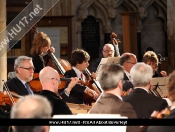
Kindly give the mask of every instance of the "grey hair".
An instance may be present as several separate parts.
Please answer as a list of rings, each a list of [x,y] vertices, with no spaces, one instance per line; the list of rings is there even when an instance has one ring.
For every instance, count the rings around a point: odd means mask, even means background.
[[[100,84],[102,89],[105,91],[112,90],[116,88],[120,80],[122,80],[124,77],[124,72],[122,67],[116,64],[112,63],[113,64],[104,64],[100,70],[98,74],[97,79],[98,80]]]
[[[38,118],[36,119],[47,118],[51,118],[52,108],[50,102],[44,97],[40,95],[28,95],[24,97],[21,97],[17,102],[12,108],[10,117],[13,118],[29,118],[33,119]],[[39,132],[43,130],[44,129],[43,126],[14,126],[14,132],[22,132],[20,131],[27,132]],[[30,107],[30,105],[33,105],[34,109],[33,108],[31,109],[26,109]],[[34,102],[33,103],[33,104],[30,103]]]
[[[16,72],[17,73],[18,73],[17,70],[18,67],[20,67],[22,62],[26,60],[32,61],[32,58],[27,56],[19,56],[19,57],[15,59],[14,68],[14,69]]]
[[[153,74],[153,70],[152,70],[151,66],[148,65],[142,62],[135,64],[131,69],[130,73],[132,82],[135,87],[143,86],[147,86],[149,84],[150,80],[151,79]]]
[[[137,57],[132,53],[125,52],[127,53],[123,53],[120,58],[119,63],[122,67],[123,66],[125,62],[129,61],[131,58],[131,56],[135,58]]]

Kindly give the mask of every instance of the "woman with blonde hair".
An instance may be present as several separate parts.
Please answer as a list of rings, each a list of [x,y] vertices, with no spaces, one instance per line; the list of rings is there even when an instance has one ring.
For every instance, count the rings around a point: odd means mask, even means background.
[[[41,69],[42,69],[46,66],[49,61],[49,55],[47,53],[49,49],[50,52],[54,52],[56,50],[52,47],[51,46],[51,41],[49,37],[43,32],[38,32],[35,37],[33,43],[30,53],[33,59],[33,63],[35,68],[35,72],[34,70],[35,73],[39,73]]]
[[[167,75],[166,71],[161,71],[160,73],[156,70],[158,70],[158,66],[159,62],[157,55],[156,56],[155,52],[151,51],[149,51],[145,52],[145,54],[143,56],[143,62],[151,66],[153,70],[153,78],[156,77],[167,77]]]

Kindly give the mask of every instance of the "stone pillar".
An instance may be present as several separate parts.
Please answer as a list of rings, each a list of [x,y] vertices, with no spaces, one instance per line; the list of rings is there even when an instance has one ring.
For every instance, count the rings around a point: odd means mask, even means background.
[[[174,70],[175,66],[175,14],[174,10],[175,2],[174,0],[167,0],[167,38],[168,54],[168,61],[169,59],[168,64],[169,62],[168,67],[168,73],[170,73]]]
[[[5,80],[6,82],[7,78],[7,54],[3,54],[4,52],[7,53],[4,51],[8,51],[6,49],[6,45],[2,45],[5,47],[1,48],[0,53],[0,91],[2,91],[3,84],[2,80]],[[6,26],[6,0],[0,0],[0,33]],[[0,37],[0,45],[2,41],[6,36],[5,32],[4,34],[1,34]]]

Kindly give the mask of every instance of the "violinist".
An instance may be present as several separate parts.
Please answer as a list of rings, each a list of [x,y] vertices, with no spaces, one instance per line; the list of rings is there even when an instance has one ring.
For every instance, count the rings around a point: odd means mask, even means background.
[[[157,55],[152,51],[148,51],[144,53],[146,54],[143,55],[143,62],[151,66],[153,70],[153,78],[156,77],[167,77],[167,75],[166,71],[160,71],[160,73],[157,71],[158,67],[158,63],[159,63]]]
[[[89,65],[88,60],[89,62],[90,58],[89,54],[85,51],[81,49],[77,49],[73,51],[71,55],[71,60],[70,62],[72,66],[72,69],[67,71],[66,72],[64,75],[66,78],[77,77],[84,83],[86,82],[86,78],[83,72]],[[91,98],[97,99],[98,95],[94,90],[92,90],[88,87],[80,84],[76,84],[70,92],[68,89],[64,89],[60,94],[61,95],[63,100],[66,102],[70,103],[83,104],[85,103],[84,96],[85,93],[90,94],[94,97]],[[95,75],[93,72],[93,76],[95,77]]]
[[[137,58],[134,54],[127,52],[125,53],[123,53],[120,58],[120,61],[119,62],[122,67],[123,67],[124,71],[124,76],[123,87],[123,91],[127,91],[132,88],[134,87],[132,83],[131,84],[130,75],[130,71],[133,66],[137,63]]]
[[[174,80],[175,76],[175,71],[173,71],[169,76],[166,84],[167,92],[168,92],[168,96],[172,103],[170,109],[170,114],[164,117],[163,119],[175,119],[175,78]],[[149,126],[147,132],[174,132],[175,130],[175,126],[166,126],[160,125],[162,126]]]
[[[52,116],[58,114],[72,114],[71,110],[70,110],[66,104],[61,98],[58,92],[58,86],[60,83],[60,77],[57,71],[52,68],[52,67],[47,66],[41,70],[39,74],[39,78],[41,82],[43,90],[39,94],[47,98],[51,104],[52,108]],[[69,84],[67,88],[67,90],[71,91],[71,90],[79,80],[78,78],[72,78],[72,80]]]
[[[49,49],[52,54],[55,50],[52,46],[51,48],[51,41],[49,37],[43,32],[38,32],[35,37],[33,43],[32,47],[30,51],[30,53],[33,59],[33,63],[35,68],[35,72],[34,70],[35,73],[39,73],[41,69],[43,69],[49,62],[49,58],[50,58],[48,54],[47,53]]]
[[[30,94],[33,94],[33,92],[30,87],[28,83],[30,81],[33,79],[34,68],[33,64],[32,59],[31,57],[23,56],[19,56],[16,60],[15,58],[14,69],[16,73],[16,77],[8,80],[6,83],[8,88],[9,88],[9,90],[14,92],[22,96]]]
[[[164,109],[168,106],[167,101],[159,97],[149,94],[149,90],[151,83],[152,76],[153,74],[151,66],[148,65],[144,63],[137,63],[132,67],[130,72],[132,84],[134,85],[134,90],[128,95],[123,97],[123,101],[130,103],[133,107],[136,113],[138,118],[150,118],[154,110],[158,110],[159,111]]]

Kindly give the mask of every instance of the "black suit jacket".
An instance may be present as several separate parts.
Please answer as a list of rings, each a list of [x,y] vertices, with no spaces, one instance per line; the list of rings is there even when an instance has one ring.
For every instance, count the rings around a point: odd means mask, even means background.
[[[65,102],[59,98],[56,94],[52,92],[47,90],[44,90],[39,93],[39,94],[47,98],[51,104],[52,108],[52,117],[53,115],[64,114],[72,114],[71,110],[69,108]]]
[[[86,88],[86,87],[80,84],[76,84],[72,90],[71,91],[69,97],[66,95],[64,91],[60,93],[61,96],[64,101],[66,102],[78,104],[83,104],[84,102],[84,91]],[[77,76],[74,70],[72,69],[73,70],[66,71],[65,75],[64,73],[65,78],[77,77]]]
[[[16,77],[14,78],[13,78],[7,81],[7,85],[10,91],[16,92],[18,94],[22,96],[28,95],[29,94],[26,88],[22,82]]]
[[[45,66],[45,62],[43,56],[37,55],[36,55],[32,57],[34,59],[32,60],[35,68],[35,72],[34,70],[35,73],[39,73],[41,69],[43,69]]]
[[[124,80],[129,80],[129,79],[125,73],[124,71]]]
[[[175,130],[175,125],[173,126],[149,126],[147,130],[147,132],[174,132]],[[174,121],[175,117],[175,109],[173,109],[172,111],[171,109],[170,115],[166,116],[165,119],[174,119],[171,121]]]
[[[163,99],[159,97],[157,97],[148,93],[144,90],[139,88],[135,88],[133,92],[128,95],[123,97],[123,101],[130,103],[133,107],[136,113],[138,118],[150,118],[150,117],[154,110],[160,111],[166,108],[167,106],[168,108],[168,104],[167,104],[166,100]]]
[[[134,87],[131,81],[129,81],[129,79],[126,75],[124,71],[124,73],[123,86],[123,91],[126,91],[130,89],[130,88],[134,88]]]

